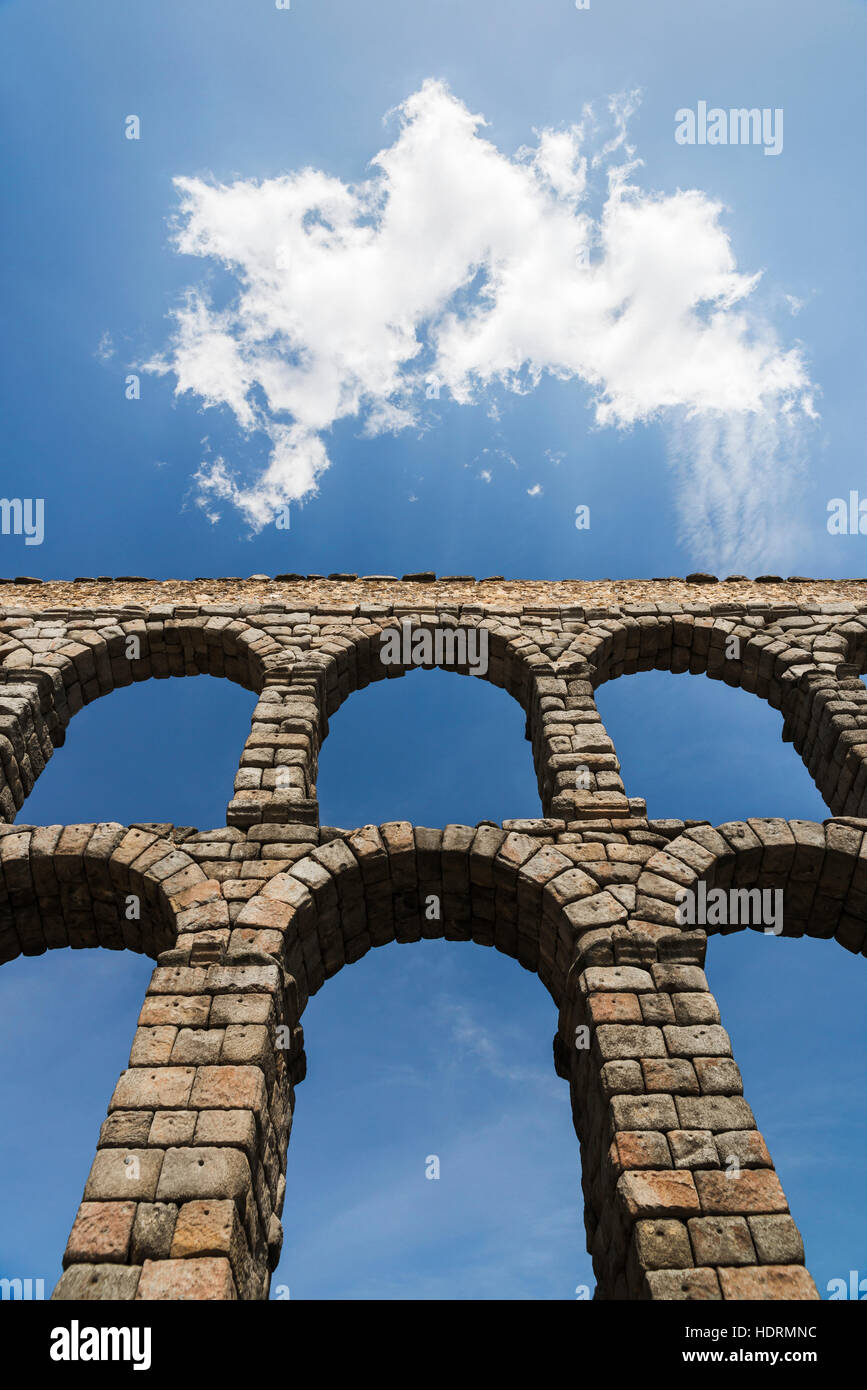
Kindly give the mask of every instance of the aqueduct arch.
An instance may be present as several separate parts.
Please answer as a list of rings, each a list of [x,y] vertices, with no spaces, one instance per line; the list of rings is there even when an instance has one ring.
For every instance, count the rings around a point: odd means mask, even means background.
[[[53,752],[64,743],[69,721],[83,706],[117,689],[153,678],[205,675],[227,678],[256,693],[262,688],[266,658],[282,648],[267,634],[239,618],[216,614],[166,617],[157,605],[145,614],[122,608],[110,613],[80,615],[76,609],[62,619],[52,616],[42,623],[16,613],[0,622],[0,820],[13,821]]]
[[[0,613],[0,924],[3,957],[69,944],[130,947],[157,957],[127,1069],[117,1082],[54,1298],[264,1299],[282,1241],[286,1149],[296,1086],[305,1075],[302,1010],[327,979],[377,945],[435,935],[494,946],[539,975],[560,1010],[553,1062],[569,1086],[581,1153],[588,1242],[602,1298],[816,1298],[794,1221],[749,1105],[703,969],[707,924],[683,925],[675,911],[683,887],[782,889],[785,933],[834,937],[852,953],[867,954],[867,691],[856,676],[867,654],[867,583],[692,586],[680,581],[540,584],[422,578],[266,580],[95,586],[46,585]],[[382,629],[406,620],[414,627],[472,625],[488,633],[490,678],[523,704],[538,771],[543,814],[540,819],[431,829],[398,822],[341,832],[319,825],[315,772],[328,719],[353,690],[388,675],[378,658]],[[208,672],[238,680],[259,694],[225,826],[207,831],[110,825],[35,827],[12,824],[16,810],[77,707],[130,679]],[[717,827],[648,819],[643,800],[628,798],[592,693],[605,678],[654,666],[714,674],[770,700],[837,816],[823,825],[764,819]],[[141,900],[140,918],[125,916],[129,896]]]

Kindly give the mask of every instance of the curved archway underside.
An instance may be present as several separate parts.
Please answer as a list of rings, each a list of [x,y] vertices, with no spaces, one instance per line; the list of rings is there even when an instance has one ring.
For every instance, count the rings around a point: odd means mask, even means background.
[[[277,842],[271,826],[192,833],[145,826],[5,827],[0,832],[2,945],[5,958],[64,945],[127,947],[158,956],[127,1068],[117,1084],[55,1296],[244,1298],[263,1298],[281,1243],[286,1147],[296,1085],[305,1073],[301,1016],[308,999],[327,979],[377,945],[438,937],[496,947],[539,976],[560,1012],[553,1060],[569,1085],[581,1151],[588,1237],[601,1297],[785,1298],[817,1296],[803,1265],[803,1246],[751,1111],[703,967],[707,930],[769,929],[761,917],[762,895],[780,894],[783,906],[771,927],[781,935],[833,937],[849,951],[867,954],[867,821],[752,821],[715,827],[648,821],[611,831],[539,821],[432,829],[396,822],[345,832],[286,826]],[[759,907],[722,924],[678,918],[685,889],[698,899],[701,884]],[[221,1203],[227,1231],[225,1255],[197,1254],[195,1230],[202,1203]],[[130,901],[141,903],[140,920],[127,921]],[[734,1157],[744,1185],[727,1181]]]
[[[539,586],[505,585],[485,604],[481,588],[399,585],[399,596],[332,585],[230,604],[161,602],[0,612],[0,885],[0,960],[62,946],[139,950],[157,959],[126,1069],[114,1092],[54,1298],[265,1299],[282,1240],[286,1153],[294,1096],[305,1069],[301,1016],[308,1000],[332,975],[377,945],[436,937],[496,947],[539,976],[559,1011],[553,1064],[569,1086],[581,1152],[587,1235],[601,1299],[816,1298],[798,1232],[750,1107],[703,969],[707,933],[743,928],[836,939],[851,954],[867,951],[867,691],[858,677],[867,662],[867,591],[830,603],[766,591],[704,604],[662,585],[625,600],[568,602]],[[349,830],[319,827],[315,768],[329,720],[354,689],[404,673],[416,636],[427,633],[433,662],[500,684],[523,706],[538,779],[543,819],[431,829],[398,822]],[[206,673],[238,681],[259,695],[223,828],[198,832],[161,825],[26,826],[13,823],[29,791],[81,705],[134,680]],[[626,794],[615,749],[596,711],[594,689],[618,675],[653,668],[709,675],[770,701],[836,817],[824,823],[756,819],[719,826],[648,819],[643,800]],[[400,661],[382,661],[383,633],[406,626]]]

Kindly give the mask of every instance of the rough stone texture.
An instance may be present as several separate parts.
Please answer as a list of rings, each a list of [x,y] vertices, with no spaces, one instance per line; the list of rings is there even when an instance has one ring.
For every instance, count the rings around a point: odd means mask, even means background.
[[[170,1203],[141,1203],[137,1206],[132,1234],[131,1249],[131,1257],[134,1263],[141,1264],[146,1260],[157,1260],[168,1258],[178,1211],[177,1205]]]
[[[226,1258],[203,1258],[186,1260],[146,1261],[142,1269],[136,1298],[144,1300],[235,1300],[237,1295],[229,1262]]]
[[[141,1274],[141,1267],[111,1264],[81,1263],[72,1266],[65,1271],[52,1294],[52,1300],[71,1301],[117,1301],[134,1299]]]
[[[157,961],[124,1070],[112,1097],[54,1298],[265,1299],[281,1244],[287,1147],[296,1087],[306,1074],[302,1011],[327,979],[377,945],[439,936],[496,947],[539,975],[559,1010],[554,1066],[569,1086],[581,1156],[587,1238],[601,1299],[815,1298],[798,1233],[751,1109],[703,968],[707,932],[757,924],[748,914],[765,889],[783,891],[782,935],[832,938],[854,955],[867,947],[867,691],[858,676],[867,666],[867,581],[564,581],[559,583],[419,577],[365,577],[6,584],[0,609],[0,961],[70,945],[133,949]],[[402,822],[343,829],[318,824],[317,759],[330,719],[357,689],[406,672],[381,660],[383,631],[402,625],[456,639],[474,628],[487,645],[487,678],[523,706],[541,796],[539,818],[429,829]],[[201,830],[167,824],[30,826],[14,819],[78,709],[120,686],[151,678],[200,674],[232,679],[258,696],[224,826]],[[615,749],[596,710],[595,690],[607,680],[648,668],[709,675],[769,701],[834,814],[825,824],[750,819],[721,826],[648,818],[644,800],[626,793]],[[730,922],[679,920],[682,891],[724,890],[735,915]],[[423,909],[430,893],[441,899],[441,918],[431,922]]]
[[[134,1201],[120,1202],[83,1202],[71,1232],[64,1257],[64,1264],[113,1262],[125,1264],[137,1207]]]
[[[817,1300],[819,1295],[812,1280],[805,1269],[796,1265],[778,1266],[767,1265],[758,1267],[719,1269],[719,1276],[724,1300],[771,1300],[784,1301]]]

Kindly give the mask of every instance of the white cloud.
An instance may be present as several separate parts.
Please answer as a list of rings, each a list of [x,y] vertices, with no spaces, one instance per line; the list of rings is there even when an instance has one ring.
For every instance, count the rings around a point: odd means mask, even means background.
[[[111,360],[115,353],[115,348],[111,334],[107,329],[101,336],[94,355],[101,361],[105,362]]]
[[[552,1073],[510,1062],[504,1054],[504,1036],[494,1034],[476,1018],[465,1005],[440,996],[435,1002],[440,1024],[449,1031],[452,1044],[464,1068],[473,1060],[478,1068],[501,1080],[512,1082],[532,1083],[542,1091],[549,1091],[553,1095],[560,1095]]]
[[[646,191],[631,181],[639,165],[625,135],[637,94],[610,102],[614,133],[595,153],[585,150],[594,123],[586,109],[580,125],[538,133],[537,143],[509,158],[483,135],[484,118],[473,114],[440,82],[429,80],[399,108],[400,128],[393,143],[375,156],[369,178],[352,186],[312,168],[265,180],[215,184],[196,178],[176,178],[181,203],[175,236],[179,252],[217,259],[239,282],[236,300],[218,310],[201,290],[190,289],[177,311],[170,348],[147,367],[176,377],[176,393],[190,392],[206,407],[227,405],[244,431],[263,430],[272,444],[268,465],[257,477],[241,481],[223,459],[201,464],[196,480],[204,496],[233,504],[257,530],[285,503],[312,495],[330,461],[321,436],[342,417],[358,417],[367,436],[423,423],[431,374],[457,403],[477,402],[494,387],[529,392],[545,373],[589,387],[597,426],[626,428],[660,418],[674,429],[683,533],[708,561],[730,559],[745,539],[737,530],[743,509],[780,501],[797,472],[797,435],[812,412],[808,374],[800,347],[784,347],[754,301],[760,274],[738,272],[719,203],[699,190]]]

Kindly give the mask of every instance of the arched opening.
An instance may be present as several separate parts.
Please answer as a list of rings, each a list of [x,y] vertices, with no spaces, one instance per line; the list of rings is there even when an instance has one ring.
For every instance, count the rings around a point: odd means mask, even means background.
[[[4,1118],[0,1140],[0,1277],[44,1279],[44,1298],[49,1298],[61,1271],[60,1261],[93,1158],[95,1142],[119,1074],[127,1064],[135,1022],[153,966],[149,958],[126,951],[64,951],[6,962],[0,969],[0,1105]]]
[[[708,939],[707,974],[744,1079],[744,1093],[763,1132],[804,1239],[807,1265],[823,1298],[830,1280],[862,1267],[867,1221],[840,1192],[863,1185],[864,1122],[862,1101],[867,1052],[863,1004],[863,959],[840,950],[835,942],[779,937],[752,930]],[[652,670],[606,683],[595,692],[600,714],[615,745],[629,794],[646,796],[650,817],[706,820],[713,826],[754,816],[823,821],[830,813],[797,753],[781,740],[782,716],[759,698],[717,682]]]
[[[701,819],[715,824],[751,816],[821,820],[831,814],[801,760],[790,746],[782,742],[782,716],[762,699],[716,680],[693,679],[663,671],[650,671],[607,682],[596,690],[597,707],[619,757],[623,779],[630,795],[646,797],[649,815],[656,818]]]
[[[572,1127],[567,1086],[553,1072],[550,1046],[558,1015],[547,993],[496,951],[424,940],[407,949],[390,946],[341,971],[310,1003],[303,1017],[310,1069],[296,1096],[295,1122],[288,1154],[284,1254],[272,1279],[271,1297],[351,1299],[571,1299],[580,1284],[592,1291],[594,1280],[584,1237],[578,1144]]]
[[[480,678],[457,678],[453,672],[410,670],[403,678],[377,682],[349,697],[330,720],[330,730],[320,755],[318,787],[321,823],[348,827],[399,819],[435,826],[453,822],[473,825],[481,819],[532,818],[542,816],[529,743],[525,742],[525,713],[511,696]]]
[[[121,688],[83,708],[69,724],[64,745],[51,757],[16,819],[23,823],[43,824],[115,821],[125,824],[152,822],[211,828],[225,823],[225,811],[256,696],[231,680],[200,676],[174,680],[151,680]]]
[[[60,1259],[93,1157],[94,1143],[119,1074],[125,1067],[153,961],[130,950],[74,952],[66,949],[6,961],[0,970],[0,1107],[7,1119],[0,1142],[0,1228],[4,1232],[0,1276],[44,1279],[48,1298],[60,1273]],[[202,678],[134,684],[82,710],[70,724],[65,745],[53,756],[17,818],[21,824],[60,825],[86,822],[172,822],[210,828],[225,822],[225,809],[255,696],[230,681]],[[142,921],[151,910],[143,904]]]

